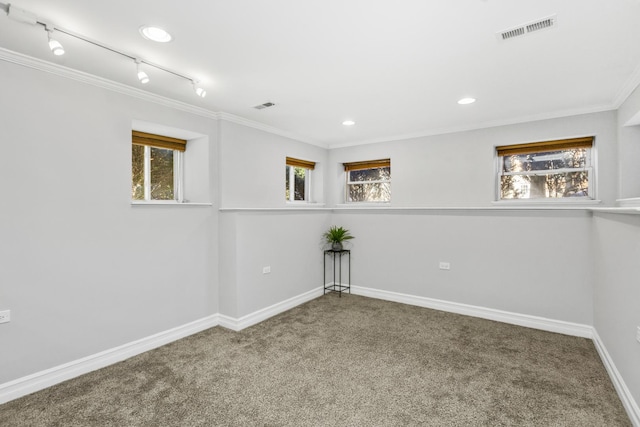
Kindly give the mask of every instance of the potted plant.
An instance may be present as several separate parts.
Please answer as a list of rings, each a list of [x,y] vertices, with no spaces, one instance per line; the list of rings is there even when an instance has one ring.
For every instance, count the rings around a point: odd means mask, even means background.
[[[327,243],[331,244],[331,249],[335,251],[339,251],[343,250],[343,241],[348,240],[354,238],[346,228],[335,226],[331,226],[328,231],[324,233],[324,237]]]

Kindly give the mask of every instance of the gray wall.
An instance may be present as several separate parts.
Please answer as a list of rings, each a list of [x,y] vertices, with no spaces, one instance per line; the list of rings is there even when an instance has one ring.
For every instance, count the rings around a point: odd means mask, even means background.
[[[640,311],[637,306],[640,301],[640,287],[637,279],[640,275],[640,215],[630,215],[595,214],[593,220],[595,276],[595,285],[594,298],[595,302],[594,325],[605,346],[636,402],[640,402],[640,344],[636,339],[637,328],[640,324]]]
[[[640,125],[625,126],[626,123],[640,112],[640,87],[636,89],[623,104],[618,111],[618,135],[619,157],[619,174],[620,198],[636,198],[640,197],[640,169],[637,162],[640,157]]]
[[[595,152],[600,172],[597,178],[597,197],[606,204],[612,204],[617,196],[617,151],[616,147],[617,129],[615,112],[603,112],[478,130],[360,146],[331,149],[327,164],[327,200],[330,205],[344,203],[344,175],[342,163],[391,157],[392,183],[391,206],[429,206],[444,207],[459,206],[468,207],[491,206],[496,196],[496,169],[495,146],[594,135],[596,139]]]
[[[594,325],[605,346],[636,402],[640,402],[640,344],[636,339],[637,328],[640,324],[640,287],[637,282],[640,272],[640,216],[635,215],[603,214],[595,213],[592,224],[595,273],[594,306]],[[640,112],[640,90],[636,90],[618,110],[619,160],[620,194],[622,198],[640,198],[640,169],[637,164],[640,154],[640,126],[624,126],[631,118]]]
[[[352,242],[353,284],[367,287],[524,314],[583,324],[593,324],[593,287],[591,266],[588,261],[590,257],[590,214],[583,212],[559,211],[536,212],[454,211],[439,210],[431,212],[365,213],[349,212],[334,215],[333,221],[350,229],[356,237]],[[451,263],[451,271],[439,270],[439,260]]]
[[[597,177],[597,198],[612,204],[616,198],[616,112],[605,112],[416,139],[334,149],[330,151],[328,163],[328,199],[338,205],[344,202],[344,162],[391,157],[392,183],[392,207],[466,207],[470,210],[399,210],[392,213],[345,211],[334,215],[333,222],[348,226],[357,237],[353,242],[354,284],[392,291],[584,324],[593,322],[593,281],[590,260],[591,252],[590,213],[582,212],[528,210],[523,211],[474,210],[472,208],[497,206],[495,146],[590,135],[596,136],[595,152],[600,172]],[[438,261],[449,261],[452,266],[450,271],[439,270]]]
[[[5,82],[0,100],[0,139],[3,163],[0,172],[3,191],[0,204],[0,308],[11,309],[12,322],[0,326],[0,384],[5,382],[112,348],[173,328],[218,312],[217,245],[217,211],[209,207],[186,206],[170,207],[156,206],[132,207],[130,203],[131,173],[131,133],[133,120],[156,123],[210,136],[210,147],[198,147],[206,165],[215,165],[217,152],[217,121],[190,114],[0,60],[0,74]],[[209,174],[202,173],[200,188],[209,188]]]
[[[324,197],[324,167],[327,156],[327,150],[226,121],[221,121],[221,205],[223,210],[220,214],[221,313],[238,318],[298,295],[318,287],[322,284],[322,259],[320,255],[320,236],[329,223],[330,212],[307,208],[322,204]],[[287,156],[316,162],[316,167],[311,173],[311,204],[287,204],[285,197],[285,160]],[[267,266],[271,267],[271,274],[263,274],[262,269]],[[287,206],[307,210],[286,210]],[[236,208],[263,209],[249,211]]]
[[[287,206],[285,195],[285,177],[286,157],[292,157],[316,162],[316,168],[311,174],[311,202],[318,204],[324,203],[324,168],[328,150],[255,129],[243,126],[227,121],[220,121],[220,153],[222,161],[220,165],[220,203],[222,208],[281,208]]]

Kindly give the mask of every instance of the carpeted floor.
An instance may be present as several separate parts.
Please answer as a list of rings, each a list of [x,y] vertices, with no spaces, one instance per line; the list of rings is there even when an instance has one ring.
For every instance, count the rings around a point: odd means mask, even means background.
[[[0,426],[409,426],[627,426],[631,425],[591,341],[506,324],[357,296],[328,294],[238,333],[217,327],[138,356],[0,406]]]

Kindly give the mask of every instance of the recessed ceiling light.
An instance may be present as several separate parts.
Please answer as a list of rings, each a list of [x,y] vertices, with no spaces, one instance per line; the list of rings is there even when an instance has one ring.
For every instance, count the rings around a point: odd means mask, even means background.
[[[163,29],[158,27],[148,26],[142,26],[139,31],[144,38],[154,41],[164,43],[168,42],[172,40],[172,36],[168,32]]]
[[[476,100],[475,98],[466,97],[468,98],[463,98],[458,101],[458,104],[462,105],[471,104],[477,101]]]
[[[355,125],[355,121],[350,120],[346,120],[341,123],[346,126],[351,126]]]

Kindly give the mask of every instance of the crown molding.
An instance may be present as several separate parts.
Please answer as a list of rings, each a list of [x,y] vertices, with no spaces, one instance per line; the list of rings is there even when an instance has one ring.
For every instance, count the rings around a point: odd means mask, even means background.
[[[284,130],[258,122],[223,112],[216,112],[200,107],[148,92],[143,90],[87,73],[19,53],[0,47],[0,60],[31,68],[122,94],[146,101],[200,116],[218,120],[224,120],[280,136],[326,149],[329,145],[316,142]]]
[[[321,147],[328,148],[326,144],[322,144],[306,139],[287,131],[258,122],[223,112],[217,112],[162,96],[91,74],[29,56],[0,47],[0,60],[56,75],[65,78],[111,91],[185,112],[216,120],[224,120],[288,138],[297,141]]]
[[[74,69],[32,57],[2,48],[0,48],[0,60],[27,67],[52,74],[79,82],[115,92],[182,111],[205,117],[216,119],[218,118],[218,113],[169,98],[154,94],[129,86]]]

